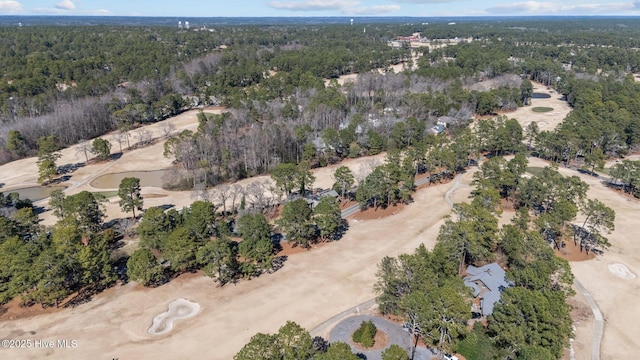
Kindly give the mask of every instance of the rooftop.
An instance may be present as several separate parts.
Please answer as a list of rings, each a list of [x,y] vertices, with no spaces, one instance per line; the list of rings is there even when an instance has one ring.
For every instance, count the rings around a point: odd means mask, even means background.
[[[506,279],[506,272],[496,263],[491,263],[481,267],[469,266],[467,269],[467,275],[464,280],[465,284],[473,289],[474,293],[474,297],[481,297],[481,302],[482,316],[492,315],[494,304],[500,300],[501,291],[513,285]]]

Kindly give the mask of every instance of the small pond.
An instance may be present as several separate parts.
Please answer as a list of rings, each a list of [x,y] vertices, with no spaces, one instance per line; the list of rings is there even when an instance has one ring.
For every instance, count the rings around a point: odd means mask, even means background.
[[[551,94],[541,93],[534,92],[533,94],[532,92],[531,98],[536,99],[546,99],[551,98]]]
[[[29,199],[34,202],[47,198],[54,190],[59,189],[64,189],[67,187],[61,186],[50,186],[46,187],[42,186],[37,186],[33,187],[21,188],[18,189],[6,190],[1,193],[6,196],[12,193],[17,193],[20,195],[20,199]]]
[[[93,180],[90,185],[96,188],[103,189],[114,189],[118,188],[123,178],[130,177],[139,178],[141,187],[162,187],[164,182],[164,175],[170,171],[168,170],[157,170],[153,171],[134,171],[102,175]]]

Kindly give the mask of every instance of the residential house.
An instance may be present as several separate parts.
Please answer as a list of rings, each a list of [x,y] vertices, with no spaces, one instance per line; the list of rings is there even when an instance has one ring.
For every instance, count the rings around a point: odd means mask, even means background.
[[[480,267],[469,266],[467,269],[467,275],[464,280],[465,284],[473,289],[474,303],[472,312],[478,313],[485,317],[493,313],[494,306],[500,299],[502,291],[509,287],[514,286],[511,282],[507,280],[505,271],[498,263],[491,263]]]

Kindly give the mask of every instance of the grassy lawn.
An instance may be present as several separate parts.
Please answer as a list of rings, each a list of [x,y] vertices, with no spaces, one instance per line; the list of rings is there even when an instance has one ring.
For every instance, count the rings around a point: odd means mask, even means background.
[[[534,107],[533,106],[532,111],[538,113],[550,112],[554,110],[553,108],[549,107]]]
[[[94,194],[98,194],[103,196],[106,198],[108,198],[113,197],[118,195],[118,191],[113,190],[111,191],[105,191],[93,192]]]
[[[542,167],[527,167],[526,170],[526,172],[534,176],[539,176],[541,175],[544,168]]]

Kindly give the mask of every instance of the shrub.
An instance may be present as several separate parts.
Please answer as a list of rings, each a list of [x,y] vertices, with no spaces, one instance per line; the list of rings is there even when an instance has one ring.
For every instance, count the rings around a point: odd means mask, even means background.
[[[382,360],[409,360],[409,358],[407,352],[398,345],[394,344],[382,352]]]
[[[371,320],[367,322],[363,321],[358,329],[353,333],[352,338],[354,342],[360,344],[366,348],[370,348],[374,345],[375,337],[377,329]]]
[[[464,340],[459,343],[456,351],[468,360],[476,360],[501,358],[501,354],[499,349],[495,347],[481,323],[476,322],[472,332],[466,336]]]

